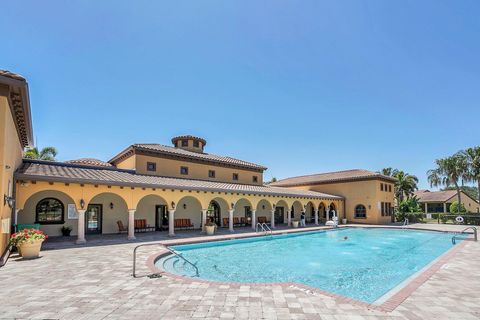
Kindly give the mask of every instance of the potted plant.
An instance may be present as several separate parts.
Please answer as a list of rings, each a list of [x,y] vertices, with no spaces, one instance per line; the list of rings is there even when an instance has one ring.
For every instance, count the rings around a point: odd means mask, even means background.
[[[298,228],[299,225],[299,221],[297,220],[293,220],[292,222],[293,228]]]
[[[210,221],[205,224],[205,227],[207,235],[213,235],[215,233],[217,226],[215,223]]]
[[[346,218],[342,218],[342,224],[347,224],[347,219]]]
[[[63,236],[69,237],[71,233],[72,229],[70,226],[62,226],[61,231]]]
[[[19,252],[24,259],[29,259],[38,258],[42,243],[48,236],[43,233],[43,231],[38,230],[31,228],[33,229],[24,229],[15,233],[11,235],[10,240],[10,244],[16,246],[19,250]]]

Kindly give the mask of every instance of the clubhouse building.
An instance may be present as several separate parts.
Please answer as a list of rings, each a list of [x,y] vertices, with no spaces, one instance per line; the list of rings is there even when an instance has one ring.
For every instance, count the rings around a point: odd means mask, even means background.
[[[289,178],[265,185],[263,180],[264,166],[230,157],[206,153],[207,140],[188,135],[173,138],[170,146],[159,144],[135,144],[129,146],[107,161],[85,158],[62,162],[22,159],[22,150],[34,144],[27,81],[19,75],[0,70],[0,119],[1,123],[0,146],[1,150],[0,187],[4,200],[0,207],[0,254],[5,248],[13,226],[36,224],[50,236],[60,236],[62,227],[70,227],[75,240],[79,244],[87,242],[89,234],[112,234],[122,232],[130,239],[135,239],[136,232],[165,232],[172,236],[180,229],[201,229],[210,221],[233,232],[240,227],[254,228],[258,222],[264,222],[274,228],[280,225],[290,226],[305,211],[307,224],[316,225],[324,223],[335,215],[350,222],[379,224],[390,223],[393,210],[393,178],[365,170],[352,170]]]

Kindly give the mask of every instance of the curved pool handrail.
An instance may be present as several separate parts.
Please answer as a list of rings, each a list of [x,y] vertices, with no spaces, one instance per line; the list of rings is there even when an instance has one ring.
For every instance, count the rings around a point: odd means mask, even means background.
[[[462,234],[466,233],[467,230],[472,229],[473,231],[474,237],[474,241],[478,241],[477,230],[477,228],[472,226],[470,226],[464,229],[460,232],[455,234],[452,238],[452,244],[456,244],[456,237],[461,235]]]
[[[138,248],[145,246],[153,246],[155,245],[164,247],[164,249],[168,251],[172,254],[178,257],[194,267],[194,268],[196,272],[196,276],[199,277],[199,271],[197,266],[188,260],[180,254],[171,249],[164,244],[162,243],[149,243],[145,244],[141,244],[136,246],[133,251],[133,259],[132,276],[135,278],[140,277],[136,275],[136,253]],[[150,276],[157,276],[161,273],[155,273]]]

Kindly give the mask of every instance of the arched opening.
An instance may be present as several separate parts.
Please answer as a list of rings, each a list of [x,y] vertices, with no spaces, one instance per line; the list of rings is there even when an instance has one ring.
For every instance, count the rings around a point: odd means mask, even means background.
[[[236,201],[234,207],[233,218],[233,222],[234,226],[244,226],[251,225],[252,219],[252,205],[250,201],[244,198],[243,198]]]
[[[224,199],[220,197],[215,197],[210,201],[207,213],[207,221],[213,221],[220,227],[228,227],[228,214],[229,206],[228,202]]]
[[[50,190],[46,190],[35,193],[28,198],[22,210],[18,213],[17,222],[20,228],[23,225],[40,224],[40,229],[50,236],[61,236],[61,229],[63,226],[72,228],[72,235],[76,235],[78,227],[78,218],[76,217],[75,202],[69,195],[60,191]]]
[[[192,196],[187,196],[179,200],[175,208],[174,219],[174,229],[200,229],[202,226],[202,209],[201,202],[196,198]]]
[[[216,224],[218,226],[222,226],[221,215],[221,210],[220,206],[216,201],[212,200],[209,205],[207,212],[207,222],[212,222]]]
[[[154,194],[149,194],[140,199],[136,207],[135,216],[135,220],[144,220],[147,226],[154,227],[156,231],[164,231],[168,230],[168,206],[166,200],[159,196]]]
[[[335,204],[333,202],[329,205],[328,212],[329,220],[332,220],[333,216],[337,216],[338,218],[338,212],[337,212]]]
[[[288,204],[283,200],[280,200],[276,203],[275,208],[275,224],[277,225],[286,223],[287,219],[286,213],[288,208]]]
[[[85,217],[85,234],[104,234],[119,233],[120,231],[128,226],[128,208],[127,204],[123,198],[115,193],[99,193],[91,199],[86,208]]]
[[[328,221],[326,214],[326,207],[324,203],[322,201],[319,206],[319,218],[321,222],[326,222],[327,219]]]
[[[306,206],[305,211],[306,218],[306,222],[309,222],[314,223],[315,221],[315,205],[310,201],[309,201]]]
[[[302,205],[299,201],[296,201],[292,204],[291,209],[291,216],[292,220],[300,220],[300,218],[301,214],[304,209]]]
[[[256,214],[257,222],[262,223],[270,223],[272,206],[269,201],[265,200],[267,199],[263,199],[258,202],[256,209]]]

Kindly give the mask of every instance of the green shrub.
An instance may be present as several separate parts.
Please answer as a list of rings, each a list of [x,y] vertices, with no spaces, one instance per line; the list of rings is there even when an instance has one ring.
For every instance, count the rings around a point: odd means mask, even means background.
[[[450,211],[452,214],[457,213],[459,212],[458,207],[458,201],[454,201],[450,206]],[[460,207],[460,213],[466,213],[466,210],[463,203],[462,203]]]

